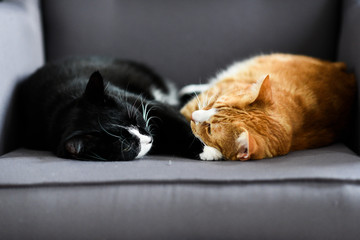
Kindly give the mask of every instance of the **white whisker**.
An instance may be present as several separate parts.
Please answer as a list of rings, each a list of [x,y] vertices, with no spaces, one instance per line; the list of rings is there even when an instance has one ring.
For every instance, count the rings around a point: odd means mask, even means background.
[[[148,120],[147,118],[146,124],[146,128],[149,128],[150,124],[149,124],[151,119],[156,119],[154,118],[161,119],[159,117],[155,116],[151,116]]]
[[[149,108],[147,107],[149,107],[149,103],[146,103],[145,105],[142,103],[143,118],[146,124],[146,128],[149,128],[149,124],[151,119],[156,118],[160,119],[157,117],[153,116],[149,118],[150,111],[151,111],[156,107],[154,106],[153,106]]]
[[[104,161],[108,161],[108,160],[104,158],[93,152],[89,152],[92,154],[90,156],[88,153],[88,156],[95,159]]]
[[[198,95],[195,91],[194,93],[197,101],[198,109],[201,109],[200,100]]]
[[[208,104],[208,91],[205,95],[205,98],[203,102],[202,108],[205,108]]]

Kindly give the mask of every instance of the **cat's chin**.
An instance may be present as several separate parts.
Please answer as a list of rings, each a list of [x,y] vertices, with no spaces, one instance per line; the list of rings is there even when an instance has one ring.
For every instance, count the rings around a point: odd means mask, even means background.
[[[150,150],[152,146],[152,142],[148,143],[141,143],[140,146],[140,152],[138,154],[135,158],[137,159],[141,158],[147,154]]]
[[[139,146],[140,150],[138,154],[135,158],[137,159],[142,157],[146,155],[150,150],[152,146],[153,141],[152,137],[147,135],[141,134],[137,128],[131,128],[130,127],[129,132],[135,136],[139,139]]]

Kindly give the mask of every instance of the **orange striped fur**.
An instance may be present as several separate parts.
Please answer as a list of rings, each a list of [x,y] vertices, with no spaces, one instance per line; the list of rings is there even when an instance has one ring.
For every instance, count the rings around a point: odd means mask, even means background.
[[[182,108],[181,113],[190,121],[193,132],[207,146],[217,149],[225,159],[234,160],[262,159],[286,154],[290,151],[324,146],[335,141],[340,134],[349,117],[355,93],[355,79],[353,75],[346,73],[346,65],[340,62],[334,63],[305,56],[285,54],[270,54],[257,56],[244,61],[233,64],[210,81],[210,88],[191,100]],[[198,110],[208,110],[215,108],[216,112],[204,121],[191,121],[194,112]]]

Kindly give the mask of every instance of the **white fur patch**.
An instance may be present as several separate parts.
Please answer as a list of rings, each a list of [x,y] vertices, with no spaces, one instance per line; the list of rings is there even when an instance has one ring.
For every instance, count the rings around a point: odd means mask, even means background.
[[[199,93],[206,91],[210,88],[210,84],[194,84],[183,87],[180,91],[179,94],[181,96],[188,94]]]
[[[221,160],[223,157],[220,151],[215,148],[208,146],[204,146],[203,153],[202,153],[199,155],[201,160],[211,161],[214,160]]]
[[[205,110],[198,110],[193,112],[192,115],[192,120],[196,122],[196,123],[201,122],[203,122],[209,120],[217,111],[216,109],[212,108],[213,109]]]
[[[152,145],[152,138],[148,136],[141,134],[138,129],[134,128],[130,128],[129,131],[131,133],[137,137],[139,138],[140,148],[140,150],[136,158],[140,158],[147,154],[150,149],[151,149]]]
[[[167,93],[165,93],[160,89],[153,87],[151,88],[151,92],[155,100],[165,103],[175,106],[179,105],[178,95],[177,94],[177,90],[174,84],[170,82],[166,82],[169,92]]]

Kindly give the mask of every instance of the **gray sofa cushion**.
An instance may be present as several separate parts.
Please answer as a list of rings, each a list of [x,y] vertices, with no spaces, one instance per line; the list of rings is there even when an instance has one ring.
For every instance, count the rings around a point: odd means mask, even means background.
[[[296,239],[357,240],[359,235],[359,207],[358,200],[360,196],[359,186],[351,184],[313,183],[305,185],[301,182],[282,184],[267,184],[263,183],[245,184],[180,184],[174,185],[145,183],[141,185],[121,185],[26,188],[22,189],[2,189],[2,209],[0,236],[4,239],[84,239],[88,240],[97,239],[190,239],[205,239],[209,240],[228,239],[276,239],[281,240]]]
[[[360,232],[358,221],[360,217],[360,159],[343,145],[339,144],[318,149],[294,152],[283,157],[259,161],[241,162],[208,162],[170,157],[151,156],[131,162],[87,162],[59,159],[46,152],[38,152],[21,149],[0,157],[0,169],[6,169],[0,176],[1,197],[0,202],[0,238],[5,239],[23,239],[25,235],[30,239],[240,239],[358,239]]]
[[[168,156],[149,156],[137,161],[119,162],[76,161],[68,159],[60,159],[50,153],[23,149],[15,151],[0,157],[0,169],[7,169],[0,175],[0,186],[15,186],[70,185],[83,185],[114,183],[141,183],[146,182],[179,183],[183,182],[187,183],[220,182],[226,183],[249,182],[309,181],[350,182],[360,182],[360,158],[342,144],[336,144],[331,146],[317,149],[293,152],[289,155],[260,161],[241,162],[237,161],[200,161]]]

